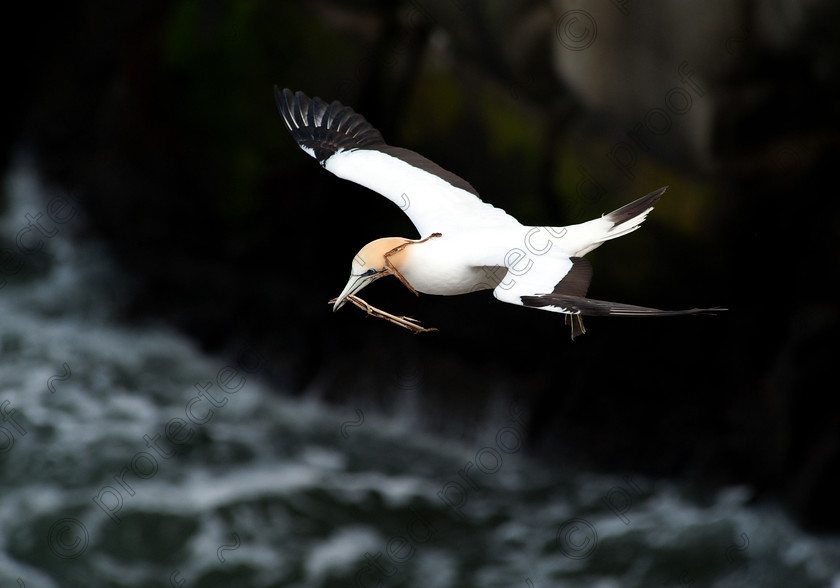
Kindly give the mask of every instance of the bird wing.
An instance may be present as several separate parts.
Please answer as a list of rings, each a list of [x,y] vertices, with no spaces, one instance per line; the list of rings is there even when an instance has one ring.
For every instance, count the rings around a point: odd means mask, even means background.
[[[458,176],[413,151],[387,145],[379,132],[364,117],[337,101],[328,104],[319,98],[310,98],[303,93],[275,87],[275,97],[278,108],[293,137],[302,149],[317,159],[323,167],[337,176],[355,182],[379,193],[398,205],[410,219],[424,238],[435,232],[446,233],[451,230],[481,227],[520,226],[517,220],[502,210],[482,201],[474,187]]]
[[[571,315],[608,316],[669,316],[702,313],[725,309],[712,308],[706,309],[666,310],[587,298],[586,294],[592,278],[592,268],[589,262],[579,257],[568,257],[555,246],[543,254],[533,256],[522,250],[522,255],[506,257],[507,274],[494,290],[494,296],[499,300],[517,305]],[[582,332],[582,322],[579,328],[572,321],[572,337]]]

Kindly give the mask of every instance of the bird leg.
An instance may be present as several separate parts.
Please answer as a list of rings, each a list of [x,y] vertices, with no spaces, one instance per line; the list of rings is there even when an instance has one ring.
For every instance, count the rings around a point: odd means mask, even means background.
[[[576,336],[587,333],[583,325],[582,318],[582,314],[566,314],[564,318],[564,324],[571,326],[571,337],[573,341]]]
[[[384,254],[385,263],[390,273],[396,277],[413,293],[417,296],[419,296],[419,294],[414,287],[410,284],[396,267],[390,260],[390,256],[404,249],[408,246],[414,244],[419,244],[427,241],[433,238],[442,236],[442,234],[437,232],[430,235],[430,236],[420,241],[412,241],[404,243],[398,246]]]

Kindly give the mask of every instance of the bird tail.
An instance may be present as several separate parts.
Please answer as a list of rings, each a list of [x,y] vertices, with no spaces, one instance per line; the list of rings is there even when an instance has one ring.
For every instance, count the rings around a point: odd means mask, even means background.
[[[580,257],[600,246],[603,242],[629,234],[639,227],[668,186],[664,186],[632,202],[598,218],[579,224],[554,229],[562,236],[553,239],[554,243],[571,256]]]

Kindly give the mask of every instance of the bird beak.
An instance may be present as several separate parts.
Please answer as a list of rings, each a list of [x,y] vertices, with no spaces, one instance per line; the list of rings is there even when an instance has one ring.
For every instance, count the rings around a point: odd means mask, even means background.
[[[378,273],[371,275],[364,275],[360,276],[351,274],[351,276],[345,287],[334,303],[333,310],[334,312],[344,305],[348,296],[353,295],[358,292],[371,282],[382,275]]]

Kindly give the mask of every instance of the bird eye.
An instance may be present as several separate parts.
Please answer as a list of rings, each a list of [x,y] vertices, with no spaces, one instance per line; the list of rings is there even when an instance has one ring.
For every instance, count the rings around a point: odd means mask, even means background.
[[[373,268],[370,268],[368,271],[363,274],[363,275],[368,276],[373,275],[378,272]]]

